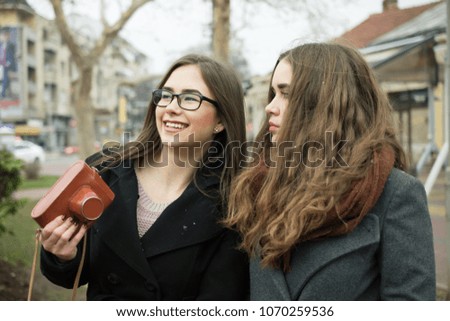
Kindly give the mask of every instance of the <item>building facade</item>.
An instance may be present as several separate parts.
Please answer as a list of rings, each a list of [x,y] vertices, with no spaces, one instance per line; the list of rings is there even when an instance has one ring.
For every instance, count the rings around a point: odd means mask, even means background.
[[[411,160],[411,172],[419,174],[431,157],[439,153],[444,143],[444,110],[443,106],[444,98],[444,58],[446,54],[446,26],[447,22],[446,5],[445,1],[435,1],[419,6],[403,9],[399,8],[396,0],[383,0],[383,13],[372,15],[362,23],[342,35],[339,41],[347,41],[360,48],[361,52],[374,70],[384,90],[388,95],[397,117],[400,139]]]
[[[13,127],[16,135],[44,146],[49,151],[62,151],[67,145],[77,145],[77,124],[73,110],[74,103],[72,94],[77,86],[78,73],[75,65],[71,60],[70,52],[63,42],[54,21],[43,18],[34,11],[25,0],[0,0],[0,76],[1,80],[0,111],[0,123]],[[117,37],[111,45],[107,48],[94,69],[91,97],[95,113],[96,140],[101,143],[107,140],[116,140],[120,133],[120,125],[118,119],[119,91],[120,84],[125,80],[147,74],[147,57],[136,49],[125,39]],[[72,16],[68,20],[70,25],[76,30],[77,40],[87,46],[94,41],[91,26],[96,23],[81,17]],[[5,49],[8,42],[8,50]]]

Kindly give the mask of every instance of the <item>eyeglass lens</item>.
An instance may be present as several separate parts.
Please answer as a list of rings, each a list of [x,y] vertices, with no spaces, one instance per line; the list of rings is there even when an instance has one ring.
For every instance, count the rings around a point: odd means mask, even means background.
[[[166,90],[156,90],[153,95],[154,102],[157,106],[164,107],[168,106],[176,96],[178,103],[180,107],[187,109],[197,109],[200,105],[202,100],[201,97],[196,94],[192,93],[184,93],[176,95]]]

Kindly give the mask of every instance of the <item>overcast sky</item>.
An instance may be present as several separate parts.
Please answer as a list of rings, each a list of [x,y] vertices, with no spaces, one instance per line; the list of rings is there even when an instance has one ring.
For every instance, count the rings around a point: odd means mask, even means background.
[[[316,21],[316,32],[312,35],[309,25],[305,23],[306,17],[300,13],[279,10],[263,5],[245,5],[243,0],[232,0],[232,17],[233,39],[232,46],[239,49],[247,60],[252,74],[261,74],[269,72],[280,52],[288,48],[295,42],[325,40],[339,35],[365,20],[371,14],[382,12],[382,0],[332,0],[326,1],[327,9],[325,15]],[[169,1],[155,0],[137,11],[127,24],[121,35],[126,38],[137,48],[145,54],[150,57],[151,63],[149,70],[156,73],[164,72],[171,63],[186,51],[203,46],[208,46],[210,40],[211,6],[209,0],[173,0]],[[98,5],[92,5],[98,0],[77,0],[76,12],[98,18],[94,14]],[[38,13],[48,18],[52,18],[52,9],[48,4],[47,0],[28,0]],[[434,2],[433,0],[398,0],[399,7],[404,8]],[[115,11],[112,6],[110,16],[113,20]],[[106,1],[110,6],[114,1]],[[318,3],[312,0],[312,4]]]

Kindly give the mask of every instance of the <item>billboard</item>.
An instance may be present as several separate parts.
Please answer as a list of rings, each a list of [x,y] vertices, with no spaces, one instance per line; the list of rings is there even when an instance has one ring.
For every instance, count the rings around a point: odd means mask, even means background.
[[[18,60],[20,53],[19,28],[13,27],[0,27],[0,114],[1,118],[16,117],[22,115],[22,111],[20,95],[20,64]]]

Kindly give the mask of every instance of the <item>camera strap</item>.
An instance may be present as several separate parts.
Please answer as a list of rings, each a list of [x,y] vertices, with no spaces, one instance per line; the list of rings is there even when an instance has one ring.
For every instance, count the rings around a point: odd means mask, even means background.
[[[39,250],[39,241],[41,232],[40,228],[36,230],[35,239],[34,255],[32,265],[30,277],[27,301],[31,301],[32,294],[35,276],[37,265],[37,258]],[[75,278],[74,283],[72,290],[72,295],[71,300],[76,301],[77,291],[85,258],[87,243],[87,237],[85,236],[83,237],[82,252],[80,261]]]
[[[114,194],[107,184],[103,180],[100,174],[107,171],[110,168],[106,168],[100,173],[96,167],[88,165],[85,161],[79,160],[68,169],[57,181],[32,210],[31,215],[42,228],[55,218],[55,213],[62,213],[66,216],[71,216],[71,211],[75,214],[84,216],[79,222],[83,222],[88,227],[93,223],[112,202],[114,198]],[[35,237],[35,244],[34,255],[30,277],[28,296],[30,302],[33,289],[34,281],[37,265],[37,259],[41,233],[41,229],[37,229]],[[72,292],[72,300],[76,300],[76,295],[85,259],[87,244],[87,238],[86,234],[83,238],[82,250],[80,261],[75,277]],[[84,206],[88,207],[84,213]],[[69,202],[65,201],[69,198]]]

